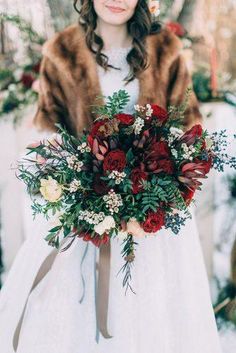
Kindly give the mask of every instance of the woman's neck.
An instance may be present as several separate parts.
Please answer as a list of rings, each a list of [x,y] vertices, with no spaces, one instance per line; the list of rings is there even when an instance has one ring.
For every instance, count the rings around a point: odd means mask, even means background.
[[[104,48],[105,50],[110,49],[116,47],[129,47],[132,43],[132,38],[128,33],[127,26],[126,24],[118,26],[112,25],[103,21],[99,19],[97,21],[97,25],[95,31],[96,34],[100,36],[103,40],[104,44]]]

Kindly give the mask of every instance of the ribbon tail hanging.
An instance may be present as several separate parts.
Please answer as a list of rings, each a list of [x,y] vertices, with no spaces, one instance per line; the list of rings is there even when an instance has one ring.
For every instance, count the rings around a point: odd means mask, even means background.
[[[79,301],[80,305],[82,303],[85,295],[85,281],[83,273],[83,263],[87,254],[88,250],[88,243],[87,243],[82,257],[80,265],[80,269],[82,284],[82,295]]]
[[[109,295],[110,270],[111,252],[110,241],[105,244],[101,245],[99,253],[98,276],[95,299],[96,297],[96,310],[97,326],[99,330],[105,339],[112,338],[108,331],[107,324],[108,313]],[[97,339],[97,334],[96,337]]]

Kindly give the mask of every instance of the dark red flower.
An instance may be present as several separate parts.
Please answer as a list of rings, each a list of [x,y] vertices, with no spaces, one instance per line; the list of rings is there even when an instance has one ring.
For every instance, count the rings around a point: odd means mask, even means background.
[[[194,189],[186,188],[182,193],[182,195],[187,205],[189,205],[193,198],[195,193],[195,190]]]
[[[168,119],[168,112],[166,110],[159,106],[154,104],[151,104],[151,108],[153,109],[152,117],[155,117],[160,124],[161,125],[163,125]]]
[[[39,73],[40,69],[40,66],[41,62],[39,62],[32,67],[32,71],[36,73]]]
[[[121,114],[116,114],[114,117],[119,120],[121,124],[128,125],[129,125],[133,124],[134,120],[134,117],[132,115],[123,113],[119,113]]]
[[[125,153],[121,150],[113,150],[108,153],[104,159],[103,166],[104,171],[113,171],[115,170],[121,172],[123,171],[126,165],[126,157]]]
[[[141,183],[142,180],[147,180],[148,178],[148,173],[147,173],[143,171],[139,168],[136,168],[132,170],[131,175],[130,177],[132,182],[133,192],[135,194],[139,193],[143,188],[142,184]]]
[[[93,235],[93,236],[86,232],[81,232],[78,236],[78,237],[83,238],[84,241],[91,241],[95,246],[99,247],[103,244],[107,243],[109,240],[109,235],[106,233],[101,236],[98,234]]]
[[[203,131],[203,129],[201,125],[199,124],[196,125],[195,124],[192,128],[185,132],[179,140],[181,143],[185,143],[189,146],[194,144],[198,138],[202,137]]]
[[[25,73],[24,73],[21,78],[21,80],[20,80],[25,87],[26,88],[28,89],[31,88],[32,85],[35,79],[31,74]]]
[[[150,172],[157,173],[164,172],[168,174],[173,174],[174,170],[174,166],[172,161],[168,159],[159,159],[161,160],[151,161],[146,164],[146,169]]]
[[[96,122],[95,122],[92,127],[90,132],[90,136],[93,138],[97,137],[95,136],[100,136],[104,135],[99,131],[100,128],[104,126],[107,120],[100,120]]]
[[[170,156],[170,150],[168,145],[167,142],[163,141],[159,141],[151,144],[148,149],[146,154],[145,155],[145,160],[155,160],[163,158],[169,158]]]
[[[208,174],[211,168],[212,164],[212,159],[210,158],[209,157],[208,161],[203,161],[198,159],[194,159],[193,162],[187,163],[182,165],[181,169],[181,173],[178,178],[180,182],[184,184],[188,187],[192,189],[199,189],[202,184],[199,180],[200,179],[206,178],[206,174]]]
[[[100,195],[102,195],[106,194],[109,190],[110,189],[106,181],[101,179],[101,175],[97,173],[96,172],[93,182],[93,188],[96,193]]]
[[[185,35],[186,31],[182,25],[177,22],[170,22],[166,24],[166,27],[178,36],[181,37],[183,37]]]
[[[155,171],[155,173],[164,172],[168,174],[173,174],[174,170],[174,165],[172,160],[168,159],[162,159],[157,161],[157,165]]]
[[[164,227],[165,221],[165,212],[161,209],[160,209],[156,212],[149,212],[146,219],[141,225],[145,232],[150,233],[156,232],[162,228],[163,225]]]

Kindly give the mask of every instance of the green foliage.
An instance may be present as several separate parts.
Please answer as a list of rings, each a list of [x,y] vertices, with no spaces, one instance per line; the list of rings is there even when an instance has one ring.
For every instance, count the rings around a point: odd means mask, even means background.
[[[2,12],[1,14],[0,12],[0,21],[4,22],[8,22],[16,26],[20,31],[24,40],[33,43],[41,44],[42,45],[46,39],[41,36],[33,29],[31,24],[19,16],[17,15],[13,15],[6,13]]]
[[[156,212],[159,207],[160,207],[161,203],[173,203],[177,209],[182,210],[186,210],[186,205],[184,200],[179,190],[178,185],[174,182],[172,178],[167,176],[162,178],[153,177],[151,181],[144,181],[143,183],[145,191],[137,195],[137,200],[140,200],[140,206],[143,213],[150,211]]]
[[[173,127],[182,127],[183,125],[184,115],[186,110],[188,106],[189,98],[192,92],[192,88],[190,87],[188,87],[185,92],[185,97],[182,103],[176,106],[169,106],[168,109],[169,118],[166,124],[166,128]]]
[[[193,83],[194,92],[195,92],[198,99],[198,100],[203,102],[210,101],[212,98],[212,94],[210,84],[210,75],[207,73],[203,71],[197,71],[199,72],[195,72],[192,77]]]
[[[126,287],[126,293],[129,288],[132,292],[135,293],[132,288],[130,284],[131,280],[132,280],[131,271],[135,255],[134,256],[135,249],[135,245],[139,245],[133,239],[133,237],[130,233],[124,240],[122,245],[123,245],[122,253],[121,253],[126,262],[125,263],[122,267],[118,273],[122,272],[126,274],[124,275],[123,280],[123,287]]]
[[[118,90],[120,91],[116,92],[111,96],[108,96],[107,99],[106,105],[102,106],[96,105],[98,104],[92,105],[94,108],[93,112],[101,116],[112,118],[114,115],[122,111],[124,107],[125,107],[129,100],[129,95],[127,91],[123,90]],[[101,99],[101,96],[98,96],[97,99]]]

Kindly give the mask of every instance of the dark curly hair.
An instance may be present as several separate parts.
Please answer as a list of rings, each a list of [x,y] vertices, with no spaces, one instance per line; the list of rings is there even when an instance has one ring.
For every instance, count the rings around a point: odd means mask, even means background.
[[[138,0],[138,2],[133,16],[128,20],[127,25],[128,32],[133,39],[132,42],[133,46],[127,55],[126,59],[130,66],[130,71],[127,77],[125,77],[126,84],[134,79],[141,72],[148,67],[147,52],[145,46],[145,38],[149,35],[160,32],[161,26],[159,22],[155,22],[153,21],[148,7],[147,0]],[[102,52],[104,45],[102,38],[95,33],[97,21],[97,15],[94,9],[93,1],[89,0],[80,0],[80,10],[78,7],[78,0],[74,0],[74,8],[79,14],[79,22],[85,30],[86,42],[88,47],[95,55],[96,62],[106,70],[110,67],[120,70],[120,69],[113,66],[108,63],[108,57],[104,54]],[[92,48],[93,44],[94,43],[98,45],[98,49],[97,51]]]

